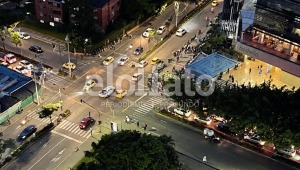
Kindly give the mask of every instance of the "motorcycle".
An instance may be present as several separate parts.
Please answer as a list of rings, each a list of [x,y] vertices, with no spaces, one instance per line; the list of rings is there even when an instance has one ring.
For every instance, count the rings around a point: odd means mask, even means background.
[[[26,116],[26,118],[20,122],[21,127],[22,126],[26,124],[29,120]]]
[[[214,131],[207,128],[205,128],[204,131],[204,136],[207,140],[208,138],[208,141],[211,141],[215,143],[220,143],[220,138],[215,136]]]

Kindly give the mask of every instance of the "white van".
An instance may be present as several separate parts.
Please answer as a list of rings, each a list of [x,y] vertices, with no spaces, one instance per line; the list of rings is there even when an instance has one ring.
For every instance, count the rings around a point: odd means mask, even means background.
[[[191,114],[191,110],[185,110],[181,108],[176,108],[175,110],[174,108],[174,113],[182,116],[189,117]]]

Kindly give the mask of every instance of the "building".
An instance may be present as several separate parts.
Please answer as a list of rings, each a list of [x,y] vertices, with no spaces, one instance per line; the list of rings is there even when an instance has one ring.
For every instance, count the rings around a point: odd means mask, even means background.
[[[68,14],[65,7],[65,3],[64,0],[36,0],[34,1],[35,7],[35,15],[37,20],[41,23],[43,23],[48,24],[52,26],[56,26],[59,24],[63,24],[67,22],[68,20]]]
[[[36,100],[37,95],[36,91],[37,92],[39,93],[40,89],[39,85],[35,86],[35,82],[31,78],[24,75],[13,70],[0,65],[0,124],[11,117],[19,111],[20,109],[25,107],[31,103]]]
[[[237,24],[237,20],[239,15],[239,11],[240,11],[244,3],[244,0],[224,0],[222,12],[221,21],[221,29],[225,31],[227,34],[229,38],[233,38],[233,37],[235,34]]]
[[[300,87],[300,19],[300,0],[259,0],[255,3],[250,0],[243,7],[240,13],[237,32],[236,30],[236,36],[235,47],[236,51],[243,53],[246,58],[252,57],[268,64],[267,71],[275,71],[279,73],[280,81],[291,86]]]
[[[113,22],[119,15],[120,5],[120,0],[91,0],[92,6],[95,8],[94,13],[94,19],[96,19],[98,24],[103,28],[106,28],[110,22]]]
[[[71,19],[80,11],[80,7],[69,9],[66,5],[64,0],[35,0],[35,14],[36,18],[40,23],[44,23],[48,24],[52,26],[55,26],[59,24],[63,24],[71,22],[75,22]],[[110,22],[114,21],[119,15],[120,4],[120,0],[90,0],[91,5],[94,9],[93,14],[94,12],[94,19],[97,20],[98,25],[102,27],[102,28],[106,28]]]

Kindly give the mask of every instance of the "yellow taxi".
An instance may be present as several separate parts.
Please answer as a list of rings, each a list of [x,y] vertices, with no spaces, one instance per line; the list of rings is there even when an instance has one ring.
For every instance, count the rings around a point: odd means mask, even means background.
[[[211,5],[214,7],[218,5],[218,1],[216,0],[214,0]]]
[[[96,84],[95,80],[91,79],[90,79],[86,81],[84,88],[85,91],[86,89],[86,91],[90,89],[96,85]]]
[[[68,63],[64,63],[62,66],[64,67],[62,68],[71,69],[69,68],[74,69],[76,68],[76,65],[73,63],[69,62]]]
[[[110,56],[108,57],[103,61],[103,65],[109,65],[110,64],[114,61],[114,57]]]
[[[154,57],[151,61],[151,65],[154,65],[160,62],[161,61],[158,57]]]
[[[116,95],[115,96],[116,98],[120,98],[120,99],[124,97],[127,93],[127,90],[116,90]]]

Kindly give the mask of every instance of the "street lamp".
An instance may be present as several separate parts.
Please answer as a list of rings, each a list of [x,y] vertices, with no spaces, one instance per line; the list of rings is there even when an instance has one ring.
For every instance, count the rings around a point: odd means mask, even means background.
[[[87,37],[84,41],[84,54],[86,57],[86,48],[85,48],[89,40]]]
[[[69,48],[70,40],[68,35],[66,35],[65,40],[67,43],[68,56],[68,60],[69,64],[71,63],[70,60],[70,52]],[[72,74],[71,67],[69,67],[69,73],[71,79]]]
[[[99,126],[101,123],[100,118],[101,114],[99,110],[94,107],[86,102],[82,99],[79,100],[81,101],[79,102],[84,103],[92,108],[98,112],[99,119],[98,124]]]
[[[60,102],[64,102],[62,100],[62,95],[61,91],[61,87],[57,86],[54,82],[53,86],[54,85],[58,87],[58,91],[60,99]],[[62,88],[64,91],[65,89],[66,88]]]

